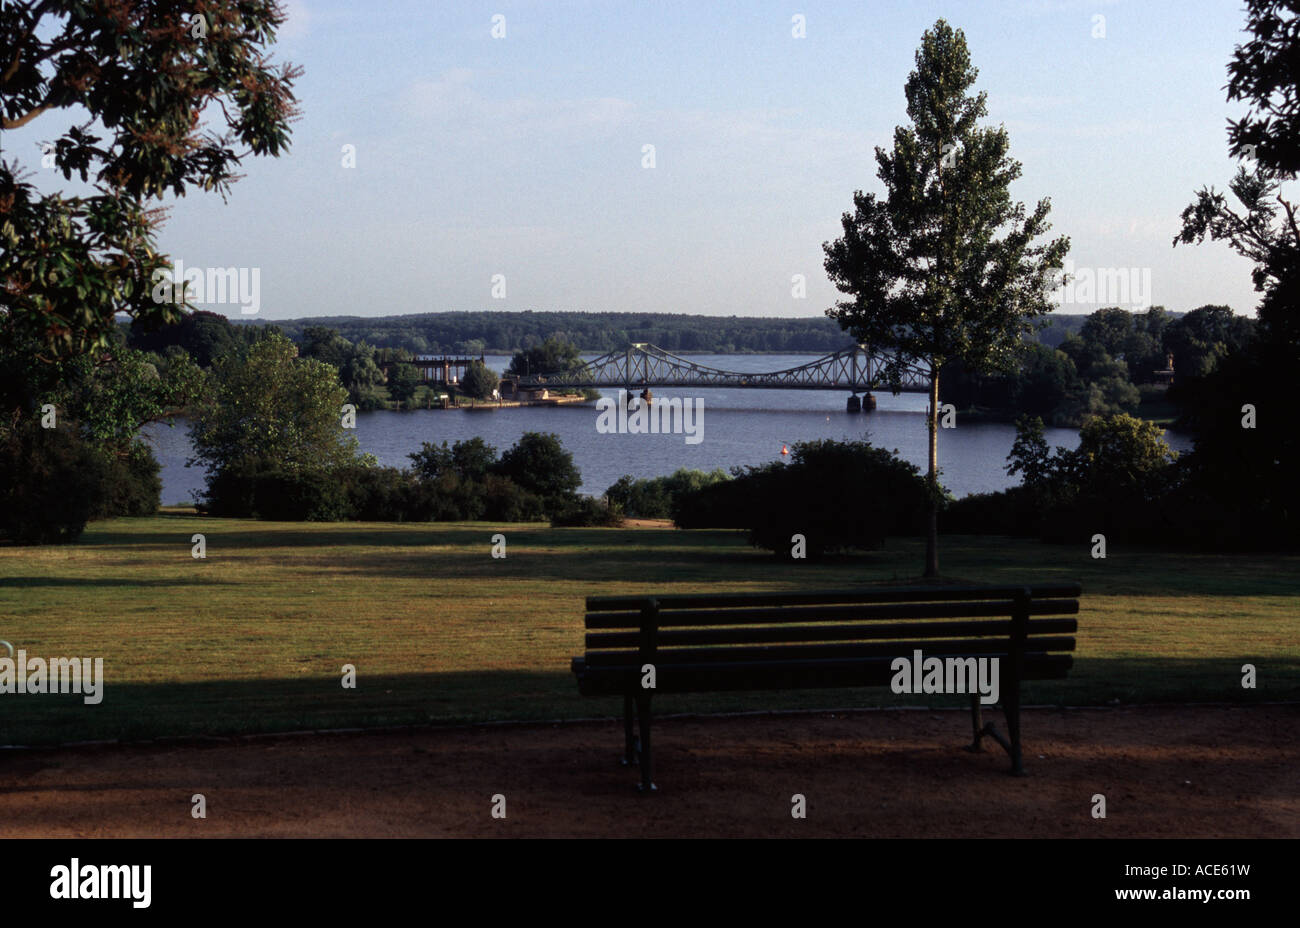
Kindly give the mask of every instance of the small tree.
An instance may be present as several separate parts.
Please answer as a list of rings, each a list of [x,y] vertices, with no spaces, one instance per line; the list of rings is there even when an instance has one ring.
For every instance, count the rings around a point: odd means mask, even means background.
[[[941,19],[924,36],[905,89],[912,126],[896,128],[892,153],[877,147],[878,175],[886,190],[885,200],[857,190],[854,195],[855,212],[842,215],[843,237],[824,246],[826,271],[839,290],[853,297],[827,312],[857,339],[887,353],[886,375],[895,385],[907,367],[920,366],[930,378],[928,487],[930,493],[925,576],[938,576],[937,515],[940,499],[937,446],[939,371],[947,361],[962,360],[970,371],[1011,369],[1022,337],[1032,332],[1030,320],[1051,310],[1048,296],[1069,246],[1064,236],[1042,246],[1033,244],[1048,228],[1049,200],[1041,200],[1032,214],[1010,199],[1008,186],[1021,175],[1021,164],[1009,158],[1006,129],[979,128],[976,121],[986,115],[985,93],[967,94],[979,72],[971,65],[964,35]]]
[[[518,442],[503,454],[498,469],[500,474],[509,478],[520,487],[542,498],[546,502],[548,514],[552,513],[569,497],[573,495],[581,484],[581,476],[574,462],[572,454],[564,449],[558,437],[550,433],[525,432]]]
[[[461,382],[461,387],[464,392],[476,399],[486,399],[492,396],[499,386],[499,377],[481,361],[475,360],[469,365]]]
[[[333,368],[317,360],[298,358],[296,345],[278,334],[251,346],[246,358],[230,357],[215,364],[215,387],[201,406],[191,428],[196,461],[204,464],[210,479],[231,465],[257,461],[272,461],[278,469],[291,474],[311,470],[327,470],[359,462],[357,442],[342,430],[342,407],[348,397]]]
[[[408,363],[398,363],[393,366],[388,379],[388,387],[391,398],[404,405],[409,404],[413,399],[420,383],[418,374],[414,366]]]
[[[450,448],[445,440],[441,445],[423,442],[420,450],[408,455],[413,464],[413,469],[420,479],[431,481],[451,472],[463,481],[481,482],[499,466],[497,450],[478,436],[454,443]]]

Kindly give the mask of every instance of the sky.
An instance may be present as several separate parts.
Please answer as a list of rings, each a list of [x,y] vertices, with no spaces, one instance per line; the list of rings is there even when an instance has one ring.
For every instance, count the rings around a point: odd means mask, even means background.
[[[259,319],[459,310],[573,310],[818,317],[841,296],[824,274],[822,243],[838,237],[855,189],[882,194],[874,154],[907,119],[903,89],[923,32],[941,17],[964,32],[988,105],[987,125],[1004,125],[1023,171],[1011,194],[1028,205],[1050,196],[1052,233],[1069,235],[1075,269],[1132,269],[1131,282],[1149,281],[1148,293],[1072,293],[1068,313],[1147,302],[1178,311],[1219,303],[1251,316],[1257,303],[1248,263],[1221,244],[1171,247],[1183,210],[1202,186],[1225,187],[1236,167],[1227,154],[1225,122],[1245,109],[1226,101],[1226,66],[1246,20],[1240,5],[1226,0],[980,0],[819,3],[415,2],[291,0],[273,57],[305,68],[295,90],[302,108],[289,153],[279,159],[248,157],[228,202],[198,191],[174,202],[159,244],[184,266],[257,269]],[[39,170],[39,143],[63,131],[56,113],[5,136],[5,155]],[[76,190],[52,171],[35,171],[41,189]],[[242,309],[231,299],[199,306],[240,318]]]

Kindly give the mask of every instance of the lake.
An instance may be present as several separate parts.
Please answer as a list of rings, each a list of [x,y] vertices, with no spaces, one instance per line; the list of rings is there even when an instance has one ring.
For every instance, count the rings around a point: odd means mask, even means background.
[[[502,452],[527,431],[554,432],[572,454],[583,476],[582,492],[599,496],[624,473],[639,478],[667,475],[682,467],[705,470],[781,460],[781,447],[812,439],[869,440],[900,455],[924,470],[927,462],[926,395],[877,392],[878,408],[871,413],[846,413],[847,392],[790,390],[653,388],[655,400],[674,398],[703,401],[697,443],[688,443],[684,434],[616,434],[597,431],[598,411],[593,404],[552,407],[357,413],[355,434],[363,451],[373,453],[382,465],[404,467],[422,442],[452,442],[478,436]],[[1003,489],[1018,482],[1003,470],[1016,433],[1010,423],[962,423],[959,415],[956,428],[939,430],[941,481],[957,496]],[[203,489],[203,470],[184,466],[192,451],[184,419],[177,419],[174,428],[156,424],[145,429],[162,466],[164,504],[193,501]],[[774,371],[810,363],[817,355],[691,355],[691,360],[707,366],[746,372]],[[1076,447],[1078,430],[1052,428],[1045,432],[1050,446]],[[1165,437],[1174,450],[1191,450],[1190,438],[1170,431]],[[509,356],[489,356],[484,360],[497,372],[505,371]]]

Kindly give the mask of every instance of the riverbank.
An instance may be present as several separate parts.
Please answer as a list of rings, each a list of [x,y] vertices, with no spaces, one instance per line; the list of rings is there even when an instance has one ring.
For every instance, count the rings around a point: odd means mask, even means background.
[[[1144,386],[1141,391],[1141,400],[1130,415],[1166,429],[1173,428],[1177,423],[1180,413],[1179,407],[1167,400],[1163,389]],[[1019,410],[974,406],[956,410],[959,422],[973,424],[1000,423],[1013,423],[1024,413]],[[1056,427],[1078,429],[1082,423],[1071,423],[1055,422]]]
[[[582,396],[555,396],[542,399],[518,400],[470,400],[467,406],[463,398],[457,405],[446,408],[463,410],[500,409],[534,407],[550,407],[566,405],[578,405],[593,402],[586,397]]]

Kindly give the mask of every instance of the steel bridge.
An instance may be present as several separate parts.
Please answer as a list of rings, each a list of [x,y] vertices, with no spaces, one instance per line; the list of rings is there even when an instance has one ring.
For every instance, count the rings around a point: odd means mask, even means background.
[[[861,344],[838,351],[801,366],[770,372],[736,372],[709,367],[672,354],[650,344],[638,343],[606,354],[570,371],[519,377],[518,388],[550,389],[609,387],[665,387],[832,390],[868,393],[874,389],[886,389],[892,392],[930,392],[929,373],[913,367],[903,369],[898,383],[891,383],[885,374],[886,359]]]

